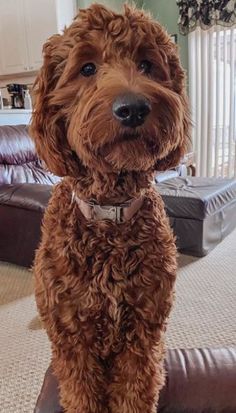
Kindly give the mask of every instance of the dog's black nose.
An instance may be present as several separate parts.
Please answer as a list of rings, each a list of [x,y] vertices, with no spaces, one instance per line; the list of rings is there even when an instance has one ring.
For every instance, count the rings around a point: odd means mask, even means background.
[[[112,110],[114,117],[120,121],[123,126],[134,128],[143,124],[147,116],[151,110],[151,105],[148,99],[141,95],[138,95],[130,93],[118,96],[113,103]]]

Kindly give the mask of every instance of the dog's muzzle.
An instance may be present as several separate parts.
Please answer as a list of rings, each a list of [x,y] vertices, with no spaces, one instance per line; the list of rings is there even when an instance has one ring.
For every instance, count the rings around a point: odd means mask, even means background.
[[[72,202],[76,201],[77,205],[84,216],[87,220],[94,221],[109,220],[115,223],[120,224],[130,220],[142,206],[144,200],[143,196],[136,199],[132,199],[122,204],[118,205],[100,205],[93,201],[84,201],[75,195],[75,191],[72,194]]]

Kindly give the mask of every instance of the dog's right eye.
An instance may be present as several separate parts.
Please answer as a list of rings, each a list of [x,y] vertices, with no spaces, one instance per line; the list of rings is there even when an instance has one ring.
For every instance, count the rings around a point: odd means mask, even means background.
[[[93,63],[87,63],[81,68],[80,72],[83,76],[87,77],[91,76],[95,74],[97,70],[95,64]]]
[[[150,74],[152,67],[152,63],[150,61],[146,60],[143,60],[139,63],[138,68],[141,73],[148,75],[149,74]]]

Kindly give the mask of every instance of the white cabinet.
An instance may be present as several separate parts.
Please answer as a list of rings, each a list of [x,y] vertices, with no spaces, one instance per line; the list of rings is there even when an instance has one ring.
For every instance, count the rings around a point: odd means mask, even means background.
[[[42,63],[42,47],[48,37],[55,33],[61,32],[65,25],[69,25],[72,21],[76,10],[75,5],[75,0],[0,0],[0,75],[9,75],[38,70]]]
[[[4,110],[0,110],[0,126],[4,125],[8,125],[29,124],[31,119],[32,114],[32,110],[16,109],[2,109]]]
[[[54,33],[58,31],[57,21],[57,17],[55,9],[55,0],[42,0],[38,1],[30,0],[23,0],[24,4],[25,16],[26,40],[28,53],[29,63],[29,70],[37,70],[41,66],[42,62],[42,46],[47,38]]]
[[[28,63],[27,48],[25,37],[24,22],[24,13],[22,5],[22,0],[0,0],[0,74],[13,74],[23,72]]]

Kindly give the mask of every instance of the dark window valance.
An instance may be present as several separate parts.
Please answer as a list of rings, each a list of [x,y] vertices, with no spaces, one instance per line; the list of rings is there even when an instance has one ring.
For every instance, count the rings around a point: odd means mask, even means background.
[[[236,25],[236,0],[176,0],[177,4],[179,8],[179,29],[180,33],[185,35],[194,30],[199,26],[203,29],[208,29],[214,25],[231,26]]]

